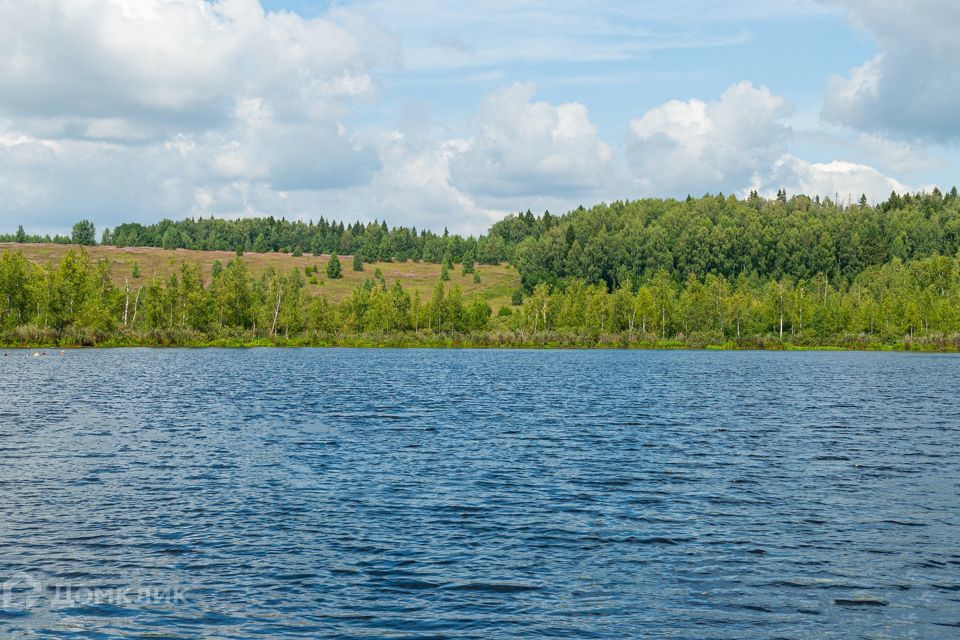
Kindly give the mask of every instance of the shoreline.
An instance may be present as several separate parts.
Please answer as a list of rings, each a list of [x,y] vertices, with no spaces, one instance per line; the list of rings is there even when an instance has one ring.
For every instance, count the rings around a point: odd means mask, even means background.
[[[594,341],[533,340],[527,339],[517,340],[477,339],[468,337],[424,336],[413,340],[396,337],[357,336],[325,339],[237,339],[225,338],[201,341],[134,340],[106,340],[90,344],[70,342],[0,343],[0,350],[13,351],[111,349],[295,349],[299,348],[322,349],[446,349],[469,350],[569,350],[694,351],[743,351],[878,352],[949,354],[960,353],[960,346],[943,340],[932,341],[922,340],[887,342],[853,342],[846,344],[800,344],[788,342],[747,341],[723,343],[668,341],[631,341],[612,339],[602,339]]]

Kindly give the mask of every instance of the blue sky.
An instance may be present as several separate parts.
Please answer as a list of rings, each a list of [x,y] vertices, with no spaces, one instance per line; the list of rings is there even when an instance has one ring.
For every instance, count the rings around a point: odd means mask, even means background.
[[[588,1],[494,0],[452,3],[437,0],[316,2],[308,0],[41,0],[0,5],[0,232],[21,225],[40,232],[66,231],[80,217],[92,218],[100,228],[131,220],[150,222],[164,217],[277,215],[289,218],[382,219],[398,224],[474,233],[512,210],[561,211],[603,200],[716,192],[744,194],[751,189],[881,199],[891,192],[948,187],[956,181],[960,73],[953,68],[960,51],[952,27],[960,23],[960,9],[948,0],[790,0],[774,3],[756,0]]]

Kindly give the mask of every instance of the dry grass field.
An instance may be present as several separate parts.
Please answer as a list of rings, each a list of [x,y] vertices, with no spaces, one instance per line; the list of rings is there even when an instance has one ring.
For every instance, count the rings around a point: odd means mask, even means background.
[[[319,267],[318,284],[308,284],[308,291],[316,296],[322,294],[332,301],[340,301],[367,278],[373,277],[375,270],[380,269],[388,285],[399,279],[408,291],[420,291],[421,297],[428,298],[440,277],[441,265],[409,262],[386,262],[365,264],[363,273],[352,271],[352,256],[340,256],[343,278],[336,280],[327,280],[325,270],[329,256],[305,255],[301,257],[277,253],[260,254],[247,252],[243,258],[253,276],[257,277],[271,266],[278,271],[289,271],[295,267],[304,268],[314,266]],[[138,247],[119,248],[107,246],[87,247],[92,260],[106,259],[111,263],[114,279],[120,286],[128,279],[133,282],[132,272],[135,262],[139,265],[142,281],[154,276],[166,277],[177,270],[183,262],[200,264],[205,277],[209,279],[214,261],[218,260],[225,264],[236,257],[234,252],[178,250]],[[459,264],[450,270],[448,286],[458,284],[465,294],[480,292],[486,297],[495,311],[501,306],[509,304],[512,292],[520,285],[517,271],[509,265],[502,264],[493,266],[477,265],[476,269],[482,279],[479,284],[473,283],[473,274],[463,275]],[[66,252],[75,247],[69,245],[0,243],[0,252],[7,250],[21,251],[27,259],[39,265],[59,261]]]

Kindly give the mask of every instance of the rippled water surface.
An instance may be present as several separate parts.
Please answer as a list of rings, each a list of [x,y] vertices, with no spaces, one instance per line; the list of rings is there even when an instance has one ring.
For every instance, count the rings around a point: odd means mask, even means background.
[[[332,350],[155,350],[77,351],[37,359],[18,351],[0,357],[0,494],[0,638],[532,638],[957,638],[960,624],[960,357],[843,353]]]

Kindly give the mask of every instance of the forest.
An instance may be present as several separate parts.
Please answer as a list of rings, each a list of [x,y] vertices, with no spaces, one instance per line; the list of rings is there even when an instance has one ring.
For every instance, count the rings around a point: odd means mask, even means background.
[[[388,227],[384,224],[301,223],[267,218],[232,221],[211,219],[120,226],[103,234],[102,243],[193,248],[233,248],[237,257],[205,274],[197,264],[184,263],[173,276],[117,285],[107,261],[93,261],[80,245],[55,265],[36,266],[15,250],[0,254],[0,343],[9,346],[61,345],[352,344],[499,346],[625,346],[767,348],[827,347],[956,350],[960,345],[960,204],[955,188],[947,193],[893,195],[879,206],[781,194],[774,199],[717,195],[685,200],[641,200],[598,205],[559,216],[524,213],[501,220],[479,239]],[[305,245],[318,256],[340,253],[370,262],[417,260],[444,263],[443,272],[507,260],[518,268],[522,282],[511,303],[494,310],[481,292],[467,296],[440,277],[430,297],[408,292],[400,281],[388,282],[376,271],[346,299],[335,302],[305,292],[304,282],[318,273],[268,271],[253,278],[244,262],[243,251],[302,251]],[[90,245],[93,226],[82,222],[73,232]]]

